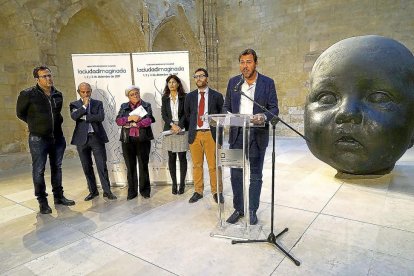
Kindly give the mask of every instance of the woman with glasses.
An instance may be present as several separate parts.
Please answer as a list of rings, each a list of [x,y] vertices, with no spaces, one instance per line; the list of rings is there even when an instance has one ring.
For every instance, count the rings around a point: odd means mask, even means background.
[[[175,75],[171,75],[167,77],[162,100],[161,114],[164,121],[165,122],[163,130],[170,132],[163,137],[163,149],[168,150],[168,161],[169,169],[172,180],[172,194],[183,194],[185,189],[185,182],[187,170],[187,164],[186,153],[189,148],[188,141],[188,134],[186,130],[188,129],[186,118],[184,112],[184,103],[186,94],[185,93],[180,79]],[[177,154],[180,162],[180,185],[178,191],[177,188],[176,165]]]
[[[138,179],[136,166],[138,159],[139,173],[139,193],[145,198],[149,198],[151,189],[150,184],[148,164],[151,145],[151,142],[154,138],[153,133],[150,125],[155,122],[152,112],[151,104],[142,100],[140,96],[140,87],[132,85],[126,88],[125,93],[129,100],[128,102],[122,104],[116,119],[117,125],[122,126],[120,140],[122,143],[122,150],[127,169],[128,190],[127,201],[137,197],[138,193]]]

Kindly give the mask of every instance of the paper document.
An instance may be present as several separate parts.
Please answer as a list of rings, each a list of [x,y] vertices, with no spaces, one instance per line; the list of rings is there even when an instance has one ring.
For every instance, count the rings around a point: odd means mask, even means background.
[[[165,136],[176,134],[171,131],[173,130],[166,130],[168,131],[164,131],[161,133],[164,137]],[[181,129],[180,132],[177,133],[177,135],[183,134],[185,131],[185,129]]]
[[[146,115],[147,115],[147,111],[141,106],[139,106],[139,107],[129,113],[129,117],[130,116],[136,115],[142,118],[143,117]]]

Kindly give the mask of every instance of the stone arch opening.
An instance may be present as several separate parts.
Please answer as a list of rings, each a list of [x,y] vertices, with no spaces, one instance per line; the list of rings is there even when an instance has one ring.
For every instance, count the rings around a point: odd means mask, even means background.
[[[70,102],[76,99],[76,90],[74,84],[74,79],[71,55],[74,54],[103,53],[120,52],[121,50],[114,38],[101,21],[99,17],[89,9],[84,9],[75,14],[68,22],[68,24],[61,29],[57,37],[56,44],[56,54],[57,76],[55,81],[57,86],[65,95],[64,104],[64,109],[62,113],[65,118],[64,131],[66,137],[71,137],[74,125],[74,122],[70,119],[69,114],[68,106]]]
[[[152,51],[174,51],[185,50],[189,51],[190,73],[200,67],[205,67],[205,57],[201,48],[201,46],[189,24],[185,17],[181,18],[175,17],[177,16],[172,16],[162,23],[160,25],[154,32],[155,36],[152,45]]]

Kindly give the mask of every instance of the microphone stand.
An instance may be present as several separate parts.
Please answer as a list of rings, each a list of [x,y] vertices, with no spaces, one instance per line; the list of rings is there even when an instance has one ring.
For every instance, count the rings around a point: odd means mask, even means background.
[[[273,116],[270,122],[272,126],[273,136],[272,161],[272,184],[271,207],[271,224],[270,233],[267,239],[249,240],[232,240],[232,244],[241,243],[247,243],[266,242],[274,245],[286,255],[290,259],[294,262],[296,266],[300,266],[300,261],[297,260],[278,243],[277,239],[282,235],[288,231],[288,228],[286,228],[277,235],[274,234],[274,206],[275,184],[275,133],[276,125],[278,121],[282,122],[283,124],[307,141],[309,141],[307,138],[292,127],[281,119],[276,115],[271,112],[266,108],[255,101],[248,96],[242,91],[240,91],[241,95],[245,96],[247,98],[256,105],[260,107],[264,112],[268,112]]]

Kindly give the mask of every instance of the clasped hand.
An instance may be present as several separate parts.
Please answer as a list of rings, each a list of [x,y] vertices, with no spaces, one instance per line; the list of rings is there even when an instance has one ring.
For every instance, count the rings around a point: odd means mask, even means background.
[[[171,131],[175,134],[179,133],[181,130],[181,129],[178,125],[174,124],[171,126]]]
[[[137,115],[130,115],[132,116],[128,116],[128,121],[131,122],[137,122],[141,120],[141,117]]]

